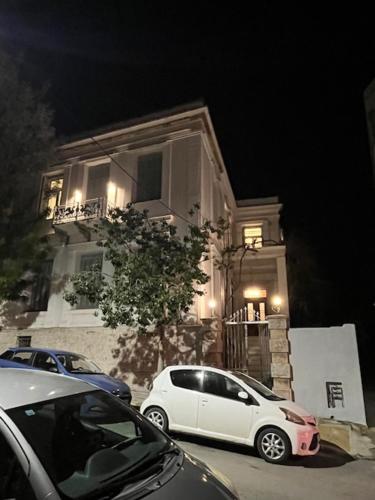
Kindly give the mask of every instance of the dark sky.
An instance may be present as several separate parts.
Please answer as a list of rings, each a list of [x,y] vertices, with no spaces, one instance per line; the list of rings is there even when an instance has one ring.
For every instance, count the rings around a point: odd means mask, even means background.
[[[372,12],[335,2],[331,12],[327,2],[246,2],[225,2],[221,8],[218,2],[106,1],[4,1],[0,2],[0,44],[15,52],[23,52],[28,77],[37,85],[46,81],[50,82],[49,99],[55,111],[57,133],[67,135],[203,98],[209,107],[235,193],[237,198],[278,195],[284,204],[284,223],[286,234],[300,233],[318,260],[321,277],[333,283],[332,314],[326,321],[340,323],[369,318],[374,310],[373,276],[373,188],[363,104],[363,90],[375,76],[375,42],[374,17]]]

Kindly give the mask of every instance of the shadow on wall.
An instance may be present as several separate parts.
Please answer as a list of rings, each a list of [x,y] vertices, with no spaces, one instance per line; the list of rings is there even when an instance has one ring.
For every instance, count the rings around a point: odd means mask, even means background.
[[[1,328],[7,328],[24,329],[30,327],[37,319],[41,311],[27,311],[27,294],[23,300],[12,302],[6,302],[1,305],[0,310]],[[69,279],[69,275],[66,274],[62,276],[58,275],[53,275],[51,283],[50,296],[60,294],[64,290]]]
[[[128,380],[132,377],[132,385],[148,388],[157,372],[159,347],[159,332],[155,331],[151,333],[139,334],[132,332],[122,334],[118,340],[118,347],[112,350],[113,357],[117,362],[116,366],[111,370],[110,375]],[[209,364],[216,365],[221,363],[217,361],[217,332],[200,325],[183,325],[176,327],[170,327],[163,340],[164,366],[183,364]]]

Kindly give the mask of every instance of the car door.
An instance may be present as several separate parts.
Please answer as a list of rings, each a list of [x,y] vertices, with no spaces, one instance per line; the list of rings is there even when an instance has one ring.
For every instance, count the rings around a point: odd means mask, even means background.
[[[3,435],[0,427],[0,499],[20,499],[37,500],[28,478],[22,466],[14,452]]]
[[[55,360],[49,353],[41,351],[37,352],[36,353],[33,362],[33,366],[41,370],[48,371],[55,373],[59,373],[58,372],[57,364]]]
[[[14,362],[19,363],[25,365],[32,365],[32,361],[34,356],[34,352],[30,350],[26,351],[20,350],[16,350],[18,351],[14,351],[13,357],[10,359]]]
[[[250,395],[248,400],[245,401],[237,396],[239,392],[246,392],[240,385],[229,377],[214,371],[204,370],[203,391],[199,396],[198,425],[200,433],[211,437],[239,442],[243,442],[249,437],[253,416],[253,401]]]
[[[202,370],[196,369],[177,369],[170,371],[169,375],[170,379],[168,386],[163,394],[163,398],[167,398],[170,415],[172,421],[170,426],[177,430],[195,433],[197,428],[197,419],[199,398],[202,385]]]

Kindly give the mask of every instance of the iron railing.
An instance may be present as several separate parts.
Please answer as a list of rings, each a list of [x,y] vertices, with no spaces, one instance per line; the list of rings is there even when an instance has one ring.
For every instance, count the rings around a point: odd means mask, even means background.
[[[87,200],[81,203],[77,203],[70,205],[60,205],[55,208],[53,218],[53,224],[61,224],[75,221],[79,221],[104,217],[108,214],[109,206],[105,197],[104,197]]]

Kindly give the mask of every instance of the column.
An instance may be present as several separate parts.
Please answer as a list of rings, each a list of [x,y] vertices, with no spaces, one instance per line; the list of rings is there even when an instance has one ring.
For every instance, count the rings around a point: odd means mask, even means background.
[[[267,317],[269,327],[270,339],[271,371],[271,376],[273,380],[273,385],[272,390],[281,397],[292,400],[294,399],[291,383],[292,377],[292,369],[289,358],[290,354],[290,344],[288,338],[288,331],[289,329],[287,316],[280,314],[276,315],[271,315]]]

